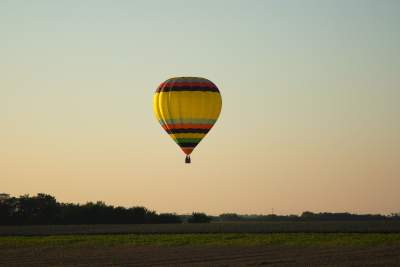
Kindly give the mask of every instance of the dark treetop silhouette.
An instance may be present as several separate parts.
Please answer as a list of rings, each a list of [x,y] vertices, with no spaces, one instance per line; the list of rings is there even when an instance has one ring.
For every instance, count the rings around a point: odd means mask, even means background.
[[[23,195],[19,197],[12,197],[7,194],[0,194],[0,225],[23,225],[56,224],[137,224],[160,223],[180,223],[184,222],[193,223],[206,223],[212,221],[321,221],[365,221],[388,220],[400,220],[400,214],[393,214],[389,216],[368,214],[361,215],[346,213],[322,213],[304,212],[300,215],[239,215],[235,213],[227,213],[216,216],[209,216],[204,213],[194,212],[190,215],[178,215],[174,213],[161,213],[159,214],[144,207],[132,207],[128,208],[117,206],[107,205],[103,202],[89,202],[85,204],[59,203],[52,195],[40,193],[35,196]]]

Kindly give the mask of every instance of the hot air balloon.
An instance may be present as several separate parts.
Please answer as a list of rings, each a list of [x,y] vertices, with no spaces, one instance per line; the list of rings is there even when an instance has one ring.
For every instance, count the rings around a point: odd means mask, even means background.
[[[194,77],[175,77],[167,80],[159,85],[153,97],[153,107],[155,115],[157,119],[163,128],[169,135],[180,147],[186,155],[185,162],[191,163],[190,155],[194,149],[210,130],[213,126],[218,118],[222,107],[222,101],[220,93],[216,85],[210,81],[204,78]]]

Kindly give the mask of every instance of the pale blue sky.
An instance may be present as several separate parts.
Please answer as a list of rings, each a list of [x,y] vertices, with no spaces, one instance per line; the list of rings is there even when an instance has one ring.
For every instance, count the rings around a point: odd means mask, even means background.
[[[400,1],[153,1],[2,1],[0,6],[0,190],[13,194],[47,192],[64,201],[82,202],[100,199],[112,204],[129,205],[140,204],[159,211],[190,212],[194,210],[217,213],[230,211],[244,213],[266,213],[273,207],[279,213],[300,212],[304,210],[326,211],[377,212],[398,212],[400,180],[400,77]],[[152,95],[158,84],[171,76],[203,76],[215,82],[222,92],[223,106],[221,117],[212,131],[193,153],[191,166],[184,166],[182,152],[162,131],[152,113]]]

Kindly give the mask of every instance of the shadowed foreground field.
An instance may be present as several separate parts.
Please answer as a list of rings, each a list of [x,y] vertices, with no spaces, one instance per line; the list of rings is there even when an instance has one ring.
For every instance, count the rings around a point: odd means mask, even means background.
[[[160,233],[164,234],[171,233],[400,233],[400,221],[306,221],[304,222],[235,222],[186,224],[123,224],[93,225],[45,225],[23,226],[0,226],[0,236],[10,235],[15,236],[23,236],[81,234],[130,234],[134,233],[139,234],[150,234]]]
[[[191,266],[232,266],[255,265],[291,266],[397,266],[400,262],[400,234],[349,234],[341,233],[337,234],[307,233],[245,234],[144,234],[108,235],[64,235],[54,236],[0,237],[0,266],[114,266],[163,266],[168,265]]]

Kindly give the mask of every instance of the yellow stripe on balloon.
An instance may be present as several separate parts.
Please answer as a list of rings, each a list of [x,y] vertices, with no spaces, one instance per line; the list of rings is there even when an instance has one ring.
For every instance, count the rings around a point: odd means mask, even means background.
[[[162,92],[154,94],[153,105],[154,112],[158,120],[180,119],[184,114],[185,118],[200,119],[217,119],[221,110],[222,102],[220,94],[217,92],[208,92],[196,91],[192,92],[188,91],[183,91],[179,92],[173,91],[171,92]]]
[[[202,138],[207,134],[201,133],[177,133],[173,134],[170,134],[171,137],[175,139],[178,138]]]

